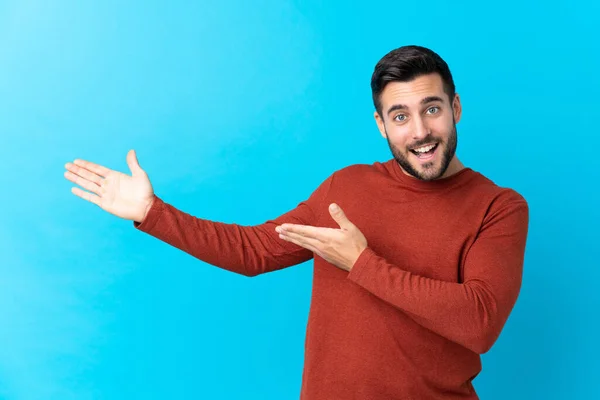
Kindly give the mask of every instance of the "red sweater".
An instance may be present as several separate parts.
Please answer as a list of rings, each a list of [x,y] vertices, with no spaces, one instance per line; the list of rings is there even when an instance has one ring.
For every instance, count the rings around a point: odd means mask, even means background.
[[[180,211],[156,197],[146,219],[135,227],[208,263],[244,275],[253,276],[302,263],[314,257],[313,291],[306,336],[305,357],[301,396],[302,400],[383,399],[478,399],[471,382],[481,369],[480,354],[488,351],[500,333],[519,294],[528,224],[528,206],[523,197],[513,190],[499,187],[479,173],[467,168],[448,178],[430,182],[420,181],[404,174],[394,159],[382,163],[349,166],[333,173],[304,201],[294,209],[277,218],[255,226],[243,226],[200,219]],[[350,272],[339,269],[308,250],[279,238],[274,228],[284,222],[335,228],[340,228],[328,213],[328,205],[334,202],[341,206],[348,218],[366,237],[368,244]]]

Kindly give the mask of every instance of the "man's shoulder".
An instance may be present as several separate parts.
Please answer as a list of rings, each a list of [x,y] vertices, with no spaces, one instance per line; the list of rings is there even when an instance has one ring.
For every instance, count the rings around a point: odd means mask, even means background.
[[[353,178],[358,178],[363,177],[368,175],[379,174],[389,174],[388,168],[386,164],[381,162],[376,161],[370,164],[366,163],[358,163],[352,164],[342,167],[338,169],[333,173],[336,177]]]
[[[470,181],[471,187],[477,196],[488,199],[490,206],[495,207],[509,205],[513,204],[514,205],[522,204],[527,206],[527,202],[525,198],[517,189],[499,184],[495,181],[479,172],[473,171],[475,178]]]

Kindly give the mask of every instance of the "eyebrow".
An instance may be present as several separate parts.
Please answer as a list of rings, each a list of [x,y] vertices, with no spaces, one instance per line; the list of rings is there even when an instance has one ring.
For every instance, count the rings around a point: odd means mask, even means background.
[[[422,105],[425,104],[436,101],[443,102],[442,98],[438,96],[428,96],[421,100],[420,104]],[[401,104],[395,104],[390,107],[387,112],[388,115],[394,111],[399,110],[404,110],[409,108],[405,105]]]

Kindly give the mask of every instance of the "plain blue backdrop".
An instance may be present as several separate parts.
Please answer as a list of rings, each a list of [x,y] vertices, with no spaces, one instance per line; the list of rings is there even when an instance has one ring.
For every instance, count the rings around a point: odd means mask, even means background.
[[[295,399],[299,396],[306,322],[310,297],[312,262],[251,279],[217,269],[134,229],[131,223],[112,216],[73,195],[63,175],[65,163],[81,157],[128,173],[124,155],[133,147],[160,197],[184,211],[207,219],[251,225],[276,217],[303,201],[332,171],[350,164],[384,161],[392,157],[374,122],[369,82],[374,65],[386,52],[408,43],[431,47],[449,63],[465,110],[458,126],[460,159],[468,166],[523,194],[530,204],[531,219],[522,293],[497,344],[483,358],[483,371],[474,383],[482,399],[590,399],[600,395],[599,290],[597,129],[600,58],[597,23],[600,16],[599,2],[446,2],[365,2],[361,3],[277,0],[203,2],[109,1],[98,2],[2,0],[0,12],[0,399]]]

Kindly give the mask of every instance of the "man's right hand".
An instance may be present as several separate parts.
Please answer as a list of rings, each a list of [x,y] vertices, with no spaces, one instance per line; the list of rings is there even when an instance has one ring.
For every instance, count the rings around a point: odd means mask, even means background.
[[[72,163],[68,163],[64,166],[67,170],[63,176],[69,180],[84,188],[87,192],[76,187],[72,188],[72,193],[88,201],[97,205],[104,210],[123,219],[139,222],[143,221],[154,200],[154,194],[152,186],[146,172],[140,167],[134,150],[130,150],[127,155],[127,163],[133,175],[130,176],[87,161],[77,159]]]

